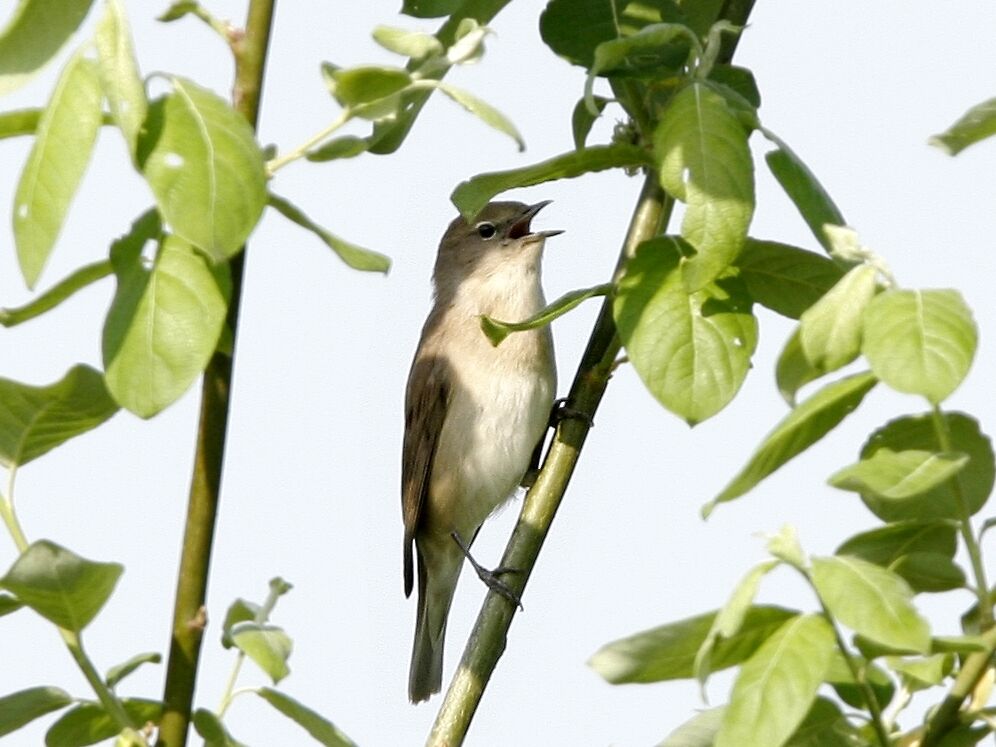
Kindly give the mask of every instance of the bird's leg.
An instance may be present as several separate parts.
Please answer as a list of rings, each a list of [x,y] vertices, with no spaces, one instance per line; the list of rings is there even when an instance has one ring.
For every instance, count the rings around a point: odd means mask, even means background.
[[[520,569],[501,567],[489,570],[480,565],[472,556],[468,547],[463,541],[457,532],[453,531],[451,536],[475,571],[479,578],[492,590],[498,593],[524,610],[520,597],[500,579],[499,575],[510,573],[522,573]]]
[[[593,418],[586,413],[572,407],[569,403],[569,398],[559,398],[554,401],[551,412],[549,422],[549,427],[555,429],[564,419],[577,419],[583,421],[590,428],[594,428],[594,423]]]

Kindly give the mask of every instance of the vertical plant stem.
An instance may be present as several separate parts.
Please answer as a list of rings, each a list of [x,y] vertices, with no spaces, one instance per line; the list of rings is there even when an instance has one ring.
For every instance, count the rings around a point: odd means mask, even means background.
[[[183,747],[187,741],[201,645],[206,618],[204,610],[212,546],[220,492],[229,413],[232,376],[232,357],[217,351],[205,370],[195,457],[175,600],[171,643],[164,690],[164,710],[157,743],[160,747]],[[236,67],[233,101],[235,107],[255,128],[258,118],[264,68],[271,32],[275,0],[250,0],[245,33],[232,43]],[[233,286],[228,318],[234,352],[237,333],[245,255],[245,250],[230,262]]]

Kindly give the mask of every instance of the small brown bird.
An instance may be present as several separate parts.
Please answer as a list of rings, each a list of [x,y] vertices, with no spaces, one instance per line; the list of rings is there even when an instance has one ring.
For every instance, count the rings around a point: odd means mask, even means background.
[[[409,697],[415,704],[440,691],[446,621],[465,555],[460,543],[469,547],[485,519],[514,493],[528,469],[531,455],[547,427],[557,382],[550,328],[511,334],[499,347],[493,347],[480,328],[481,314],[505,321],[520,321],[545,307],[540,275],[541,256],[545,239],[562,231],[531,231],[530,222],[548,201],[529,206],[518,202],[492,202],[469,223],[460,216],[450,224],[441,241],[433,274],[434,304],[424,326],[407,383],[402,473],[402,502],[404,525],[404,580],[406,597],[414,586],[413,550],[418,569],[418,608],[409,679]]]

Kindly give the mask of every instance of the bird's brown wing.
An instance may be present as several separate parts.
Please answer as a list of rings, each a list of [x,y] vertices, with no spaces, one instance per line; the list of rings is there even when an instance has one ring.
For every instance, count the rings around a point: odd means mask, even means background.
[[[413,541],[429,488],[432,464],[446,412],[450,391],[450,376],[446,359],[436,356],[417,356],[410,374],[406,395],[405,422],[402,462],[402,506],[404,525],[404,541],[403,550],[405,595],[410,596],[414,583]]]

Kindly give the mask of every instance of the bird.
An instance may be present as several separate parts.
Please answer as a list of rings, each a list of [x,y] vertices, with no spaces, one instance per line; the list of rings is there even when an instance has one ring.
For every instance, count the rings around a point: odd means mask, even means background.
[[[465,556],[491,586],[493,582],[469,555],[469,548],[484,521],[513,495],[525,477],[532,456],[548,426],[556,388],[556,367],[550,326],[512,334],[496,348],[481,329],[481,315],[505,321],[521,321],[546,306],[541,283],[541,260],[546,239],[563,232],[558,230],[532,231],[531,221],[550,201],[528,205],[520,202],[496,201],[487,204],[471,221],[459,216],[450,223],[440,242],[433,272],[434,300],[415,353],[407,383],[402,457],[403,571],[406,598],[412,594],[417,566],[418,588],[416,622],[407,693],[412,703],[424,702],[441,688],[446,622]]]

